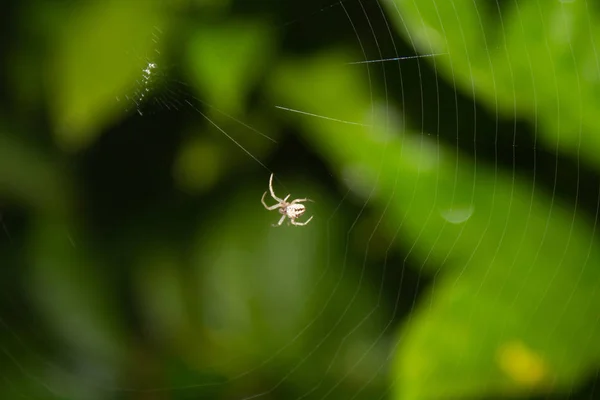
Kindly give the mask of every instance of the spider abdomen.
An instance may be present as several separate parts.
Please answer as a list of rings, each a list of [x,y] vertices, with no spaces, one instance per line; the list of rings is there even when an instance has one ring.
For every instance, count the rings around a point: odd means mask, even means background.
[[[306,209],[304,205],[300,204],[291,204],[285,208],[285,212],[290,219],[294,219],[299,217],[305,213]]]

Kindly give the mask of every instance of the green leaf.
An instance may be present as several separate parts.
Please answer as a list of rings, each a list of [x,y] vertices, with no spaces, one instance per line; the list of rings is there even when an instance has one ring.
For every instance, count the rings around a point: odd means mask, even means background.
[[[597,52],[600,41],[600,18],[597,7],[591,7],[588,2],[537,1],[533,0],[503,3],[499,12],[497,3],[468,0],[445,1],[427,0],[393,0],[387,3],[389,15],[410,43],[414,43],[419,51],[425,53],[449,53],[436,59],[436,66],[449,82],[457,84],[462,92],[485,104],[492,113],[498,112],[508,118],[524,117],[541,128],[538,132],[546,146],[580,156],[599,167],[600,135],[600,118],[597,111],[600,107],[600,63]]]
[[[192,81],[196,84],[201,94],[201,99],[216,108],[235,115],[243,111],[245,97],[257,81],[268,62],[274,46],[274,41],[275,36],[266,22],[243,20],[201,28],[195,33],[190,41],[188,53],[189,60],[187,64]]]
[[[20,129],[12,129],[0,118],[0,195],[15,199],[40,211],[66,215],[70,207],[70,183],[63,175],[64,171],[59,167],[58,162],[34,147],[24,139],[26,137]]]
[[[160,7],[159,1],[112,0],[108,1],[88,1],[69,11],[60,22],[62,26],[56,28],[58,32],[47,77],[50,94],[56,139],[64,148],[76,150],[89,145],[106,126],[135,105],[133,98],[127,105],[126,96],[133,97],[132,91],[137,81],[141,82],[150,59],[155,57],[159,48],[153,36],[163,21],[159,15]]]
[[[89,252],[85,249],[86,243],[69,224],[52,216],[38,215],[30,242],[30,261],[32,266],[29,278],[31,299],[36,303],[46,322],[66,342],[62,343],[72,347],[84,360],[92,357],[101,364],[114,368],[114,364],[121,362],[126,350],[123,327],[118,317],[118,307],[105,271],[91,257]]]
[[[375,201],[384,209],[390,235],[400,229],[401,241],[424,266],[434,264],[443,271],[437,278],[430,297],[421,304],[401,333],[393,377],[398,399],[431,399],[504,393],[523,393],[571,388],[585,378],[585,374],[598,365],[600,354],[596,311],[600,308],[600,271],[593,266],[600,265],[600,250],[593,240],[593,233],[582,217],[556,199],[552,200],[533,185],[460,155],[423,135],[404,130],[395,122],[394,105],[381,102],[377,93],[372,93],[359,71],[343,65],[350,58],[345,54],[330,53],[304,62],[291,62],[282,66],[274,76],[271,88],[274,104],[352,123],[345,123],[293,113],[288,115],[298,120],[308,141],[330,162],[332,168],[360,195]]]
[[[394,371],[401,384],[396,386],[396,399],[436,399],[541,393],[569,392],[584,381],[598,364],[600,351],[596,311],[600,298],[597,272],[578,260],[563,263],[529,259],[500,251],[494,262],[480,258],[473,261],[467,274],[455,273],[445,277],[435,285],[430,296],[423,301],[400,336]],[[587,255],[587,249],[572,245],[580,250]],[[532,262],[530,269],[523,265]],[[596,251],[592,258],[599,258]]]
[[[187,139],[183,144],[173,167],[173,176],[179,187],[188,192],[199,192],[206,191],[216,184],[221,170],[226,162],[222,148],[205,137],[194,136]]]

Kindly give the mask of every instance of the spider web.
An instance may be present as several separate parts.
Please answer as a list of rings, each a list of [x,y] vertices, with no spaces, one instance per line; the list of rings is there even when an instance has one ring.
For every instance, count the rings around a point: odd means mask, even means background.
[[[300,3],[295,6],[235,4],[224,16],[245,16],[247,12],[276,14],[279,20],[271,34],[282,38],[273,56],[264,50],[263,75],[245,88],[241,103],[219,102],[224,89],[213,75],[202,81],[165,47],[196,41],[207,64],[212,53],[198,37],[213,32],[217,55],[225,53],[218,28],[168,41],[169,31],[161,26],[150,33],[157,51],[141,58],[138,81],[116,101],[125,113],[120,123],[107,129],[80,157],[69,156],[67,164],[81,173],[82,210],[74,214],[30,213],[21,193],[6,184],[7,205],[2,215],[4,291],[0,310],[1,390],[4,398],[346,398],[350,399],[495,398],[596,398],[597,362],[598,245],[595,232],[600,195],[593,137],[594,122],[587,106],[600,73],[593,21],[600,17],[587,2],[434,2],[348,0],[334,3]],[[309,198],[306,217],[315,216],[307,227],[271,227],[280,214],[265,211],[259,201],[274,172],[274,191],[279,197]],[[42,174],[45,163],[32,159],[29,174]],[[542,33],[540,42],[531,39],[534,25]]]

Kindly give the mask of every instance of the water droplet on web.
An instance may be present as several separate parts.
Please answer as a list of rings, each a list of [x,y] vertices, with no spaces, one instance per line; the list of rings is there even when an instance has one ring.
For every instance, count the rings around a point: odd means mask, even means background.
[[[453,224],[458,224],[466,222],[474,213],[474,207],[471,205],[462,206],[454,207],[440,211],[441,216],[447,221]]]

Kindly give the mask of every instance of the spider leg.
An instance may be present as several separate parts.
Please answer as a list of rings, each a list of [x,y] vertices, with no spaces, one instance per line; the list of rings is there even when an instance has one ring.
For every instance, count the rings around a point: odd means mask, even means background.
[[[315,202],[313,200],[306,198],[302,199],[296,199],[291,202],[290,203],[290,204],[294,204],[307,201],[311,202]]]
[[[272,224],[273,227],[276,227],[281,226],[286,217],[286,215],[283,215],[280,219],[278,223],[276,224]]]
[[[293,225],[300,226],[304,226],[306,225],[312,220],[313,216],[311,216],[307,221],[303,222],[296,222],[295,220],[291,220],[291,222]]]
[[[274,210],[280,207],[280,204],[276,204],[272,206],[267,205],[264,200],[264,198],[267,193],[268,192],[265,192],[262,197],[261,200],[261,202],[266,209],[270,211],[273,210]]]
[[[269,185],[269,189],[272,197],[280,203],[284,201],[276,196],[273,189],[272,184],[272,182],[274,174],[272,173],[270,177]]]

